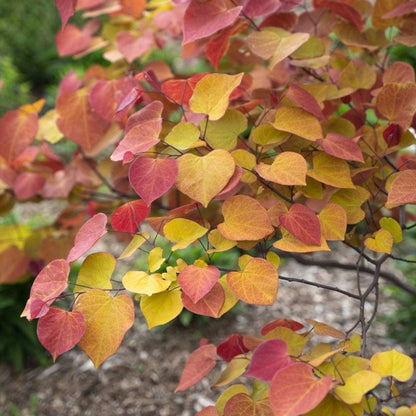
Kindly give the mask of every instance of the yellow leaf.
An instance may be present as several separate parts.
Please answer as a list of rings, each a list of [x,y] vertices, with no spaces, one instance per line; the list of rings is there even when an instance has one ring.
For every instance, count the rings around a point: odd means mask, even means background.
[[[247,44],[251,51],[258,56],[266,60],[272,57],[273,54],[276,50],[281,40],[281,36],[279,34],[279,30],[275,28],[265,28],[264,30],[252,32],[247,39]]]
[[[288,232],[282,228],[282,238],[279,240],[273,243],[273,247],[283,251],[299,253],[306,253],[320,251],[331,251],[327,244],[325,238],[321,235],[321,241],[320,245],[316,245],[306,244],[297,239]]]
[[[339,381],[342,382],[350,377],[355,374],[363,370],[370,370],[370,361],[366,359],[356,356],[350,355],[346,357],[341,356],[342,359],[336,363],[336,369],[334,377]]]
[[[190,108],[195,113],[199,113],[206,114],[210,120],[219,120],[225,113],[229,104],[229,98],[233,90],[240,84],[244,74],[242,73],[236,75],[218,74],[210,74],[201,79],[197,84],[190,100]]]
[[[348,404],[353,404],[360,403],[364,394],[365,394],[374,388],[379,384],[381,380],[381,376],[377,373],[373,371],[364,370],[356,373],[347,379],[344,386],[336,387],[334,390],[335,395],[344,402]]]
[[[215,406],[218,410],[219,416],[223,416],[224,414],[224,409],[226,404],[229,400],[232,397],[236,395],[241,393],[249,395],[249,393],[247,387],[241,384],[235,384],[226,389],[219,397],[216,402]]]
[[[84,261],[81,267],[77,278],[76,285],[79,285],[81,290],[100,289],[112,289],[112,285],[110,280],[116,265],[116,261],[114,257],[107,253],[95,253],[88,256]]]
[[[372,396],[370,397],[363,397],[362,404],[362,406],[367,414],[374,414],[378,406],[378,402],[376,397]]]
[[[340,88],[353,88],[354,90],[363,89],[369,89],[375,84],[376,80],[376,74],[372,68],[368,64],[361,62],[350,61],[348,64],[341,72],[338,80],[338,84]]]
[[[211,148],[216,149],[232,150],[236,147],[238,135],[247,129],[247,119],[240,111],[230,109],[232,110],[227,110],[223,117],[216,121],[206,120],[201,123],[201,129],[205,134],[205,140]]]
[[[367,238],[364,242],[365,246],[371,250],[375,252],[391,254],[393,243],[393,237],[390,232],[384,229],[381,229],[374,233],[372,237]]]
[[[406,406],[402,406],[396,409],[395,416],[415,416],[416,414],[416,407],[415,405],[410,408]]]
[[[308,364],[314,367],[318,367],[320,365],[328,359],[340,352],[344,350],[343,348],[338,348],[338,349],[331,351],[328,352],[316,357],[308,362]]]
[[[400,243],[403,239],[403,233],[399,223],[395,220],[392,218],[385,218],[385,217],[380,219],[380,225],[382,229],[386,230],[392,235],[394,244]]]
[[[346,340],[339,343],[339,347],[343,347],[345,351],[350,353],[359,352],[361,349],[361,336],[358,334],[353,334],[350,338]]]
[[[363,414],[361,404],[348,405],[338,400],[332,395],[329,393],[319,405],[309,412],[304,415],[307,416],[344,416],[361,415]]]
[[[211,387],[211,391],[219,387],[222,387],[230,383],[243,374],[250,363],[250,360],[243,355],[238,355],[229,362],[216,381]]]
[[[235,241],[244,240],[255,241],[266,237],[274,231],[269,217],[265,209],[256,199],[243,195],[238,195],[232,197],[225,201],[222,207],[222,213],[225,221],[217,226],[218,231],[227,239]]]
[[[208,229],[201,226],[197,223],[193,221],[186,219],[178,218],[172,220],[164,226],[163,231],[166,238],[170,241],[176,243],[178,243],[171,247],[173,252],[179,249],[183,249],[187,247],[192,243],[203,236],[207,233]]]
[[[252,183],[257,180],[256,176],[249,171],[252,171],[256,165],[256,159],[255,155],[246,150],[242,149],[237,149],[231,153],[231,154],[235,161],[235,164],[240,167],[244,169],[243,175],[240,182],[248,183]]]
[[[31,234],[30,228],[25,225],[0,225],[0,236],[1,234],[0,243],[0,252],[9,247],[10,246],[15,246],[20,249],[23,249],[26,240]]]
[[[111,356],[116,353],[128,329],[133,325],[134,319],[134,308],[133,301],[128,295],[124,294],[113,296],[106,292],[98,289],[93,289],[79,296],[72,311],[81,313],[85,319],[86,330],[84,336],[78,344],[94,363],[96,369],[107,359]]]
[[[142,296],[140,304],[141,311],[147,323],[149,329],[153,328],[153,327],[165,324],[171,321],[181,313],[183,307],[180,290],[171,290],[155,294],[152,296]]]
[[[52,144],[58,143],[57,142],[64,137],[56,125],[57,116],[58,117],[55,109],[53,109],[44,114],[39,120],[39,126],[38,131],[36,137],[39,140],[44,140]]]
[[[412,377],[414,368],[413,360],[408,356],[397,351],[393,349],[394,350],[374,354],[371,359],[371,366],[372,370],[384,377],[389,377],[391,376],[401,382],[407,381]]]
[[[224,302],[218,314],[218,318],[225,314],[235,306],[239,300],[235,295],[233,291],[230,288],[227,282],[227,276],[225,275],[218,280],[218,282],[221,286],[224,292]]]
[[[144,234],[142,235],[135,235],[128,245],[123,251],[118,258],[119,260],[131,257],[137,249],[141,247],[149,238],[149,234]]]
[[[147,262],[148,260],[148,268],[150,272],[154,272],[158,270],[162,265],[164,263],[165,259],[163,256],[163,251],[161,247],[156,247],[149,252]]]
[[[304,348],[310,338],[310,334],[305,336],[297,334],[288,328],[282,327],[276,327],[267,333],[264,337],[265,340],[278,339],[284,341],[287,346],[289,355],[296,357],[301,355]]]
[[[339,159],[325,153],[318,153],[313,159],[313,169],[307,172],[308,175],[318,181],[336,188],[355,188],[354,184],[352,183],[350,170],[347,161]]]
[[[185,121],[174,126],[165,138],[164,142],[170,145],[179,150],[184,150],[192,148],[199,138],[200,132],[198,128],[194,125]]]
[[[256,169],[260,176],[269,181],[275,182],[282,185],[306,185],[306,180],[307,164],[305,159],[300,154],[293,152],[283,152],[276,157],[271,165],[260,163]]]
[[[315,141],[323,137],[321,125],[318,119],[309,113],[302,109],[297,107],[282,107],[277,110],[275,121],[273,125],[277,130],[288,132],[296,135],[310,141]]]
[[[210,249],[206,251],[209,254],[216,252],[222,252],[227,251],[231,249],[237,245],[238,244],[234,241],[228,240],[224,237],[222,235],[217,229],[211,231],[208,235],[208,240],[210,245],[214,247],[214,249]]]
[[[365,189],[357,185],[356,189],[342,189],[337,192],[331,197],[330,202],[335,203],[341,206],[345,209],[347,216],[347,224],[355,224],[359,222],[364,218],[365,214],[363,210],[361,209],[361,205],[370,197],[370,193]]]
[[[275,252],[269,251],[266,256],[266,260],[270,262],[276,269],[278,269],[280,264],[280,258]]]
[[[282,36],[278,45],[271,58],[270,63],[270,67],[273,68],[277,64],[297,50],[301,46],[309,40],[310,34],[306,33],[294,33],[287,36]]]
[[[189,153],[182,156],[178,159],[178,175],[176,179],[176,187],[183,193],[196,201],[200,202],[206,208],[210,201],[219,193],[223,190],[234,173],[235,169],[235,163],[233,157],[226,150],[216,149],[204,156],[197,156]]]
[[[143,294],[149,296],[153,295],[153,294],[162,292],[168,289],[171,283],[171,281],[163,279],[161,275],[159,274],[148,275],[148,274],[142,271],[128,271],[124,276],[122,280],[123,285],[128,291],[139,294]]]
[[[278,130],[272,126],[267,124],[265,124],[254,128],[251,132],[251,138],[254,143],[263,146],[277,146],[284,143],[288,139],[290,135],[288,132],[283,132]]]
[[[318,216],[321,227],[321,232],[323,236],[326,240],[333,241],[343,241],[345,237],[345,234],[347,226],[347,216],[346,211],[339,205],[331,203],[325,206]]]

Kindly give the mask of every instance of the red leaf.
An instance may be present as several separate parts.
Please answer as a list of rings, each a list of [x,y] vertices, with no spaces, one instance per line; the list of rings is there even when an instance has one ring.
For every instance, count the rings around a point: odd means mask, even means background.
[[[231,26],[238,17],[242,8],[241,6],[235,7],[231,9],[227,9],[224,0],[213,0],[205,2],[201,2],[197,0],[192,0],[186,10],[184,18],[183,43],[184,45],[209,36],[226,27]]]
[[[145,107],[129,117],[125,132],[125,137],[118,145],[110,157],[114,161],[121,161],[126,152],[130,152],[134,155],[148,151],[148,150],[159,142],[159,137],[162,127],[162,118],[163,104],[159,101],[153,101]]]
[[[85,332],[85,320],[83,314],[76,312],[67,312],[55,307],[51,307],[45,316],[41,317],[37,326],[37,335],[40,342],[51,354],[54,362],[58,356],[71,349],[80,341]]]
[[[220,344],[217,348],[217,355],[223,359],[224,361],[229,362],[236,356],[245,353],[250,350],[244,346],[243,340],[243,336],[238,334],[232,334],[227,340]]]
[[[321,233],[319,220],[314,212],[305,206],[300,204],[293,204],[287,213],[280,216],[279,218],[281,225],[295,237],[306,244],[319,245],[321,240]]]
[[[107,223],[107,216],[102,213],[98,213],[86,222],[80,229],[76,235],[74,245],[67,257],[67,262],[70,263],[75,261],[83,255],[102,237],[107,233],[106,227]]]
[[[38,275],[34,281],[31,289],[30,296],[20,317],[26,317],[29,321],[36,318],[39,318],[47,313],[49,309],[49,305],[53,303],[58,296],[65,290],[68,285],[68,278],[70,270],[68,262],[62,259],[51,261]]]
[[[73,55],[81,52],[87,49],[91,41],[91,36],[77,27],[72,25],[68,25],[58,32],[56,39],[56,44],[58,53],[61,57]]]
[[[112,215],[111,220],[111,224],[112,228],[116,231],[125,232],[133,234],[138,230],[140,223],[146,219],[150,212],[150,208],[145,202],[141,200],[129,202],[117,208]]]
[[[179,391],[184,391],[195,385],[201,380],[215,367],[216,361],[216,345],[208,344],[200,347],[190,355],[186,363],[179,383],[175,391],[175,393]]]
[[[102,118],[108,121],[114,121],[116,114],[121,103],[132,90],[136,91],[134,88],[136,84],[133,78],[126,77],[115,80],[105,81],[105,80],[97,82],[91,91],[89,96],[89,100],[92,107]],[[137,99],[138,93],[137,95],[134,101]]]
[[[336,133],[328,133],[325,139],[318,139],[317,142],[323,149],[327,154],[334,156],[338,158],[350,161],[356,161],[364,163],[362,151],[359,145],[353,140]]]
[[[182,105],[189,106],[189,101],[191,98],[196,85],[200,80],[208,74],[206,73],[200,73],[202,74],[197,74],[185,80],[181,79],[168,80],[163,83],[161,87],[163,93],[165,94],[166,98],[172,101],[177,104]]]
[[[281,0],[261,0],[263,1],[255,0],[247,0],[244,5],[243,10],[244,14],[251,18],[265,17],[277,11],[281,6]]]
[[[252,377],[265,382],[271,382],[275,373],[280,370],[291,365],[292,362],[288,354],[287,346],[284,341],[277,339],[273,339],[264,342],[261,344],[254,350],[250,365],[245,375],[249,377]]]
[[[176,160],[171,158],[159,159],[155,159],[147,157],[142,157],[136,159],[131,165],[129,171],[129,182],[137,194],[149,205],[155,200],[169,191],[174,184],[178,173],[178,169]]]
[[[58,11],[60,15],[62,24],[63,29],[66,25],[69,19],[73,16],[77,0],[55,0],[55,4]]]
[[[307,91],[292,82],[285,96],[303,109],[321,119],[324,119],[324,115],[317,101],[314,96]]]
[[[272,322],[263,327],[261,331],[261,335],[265,336],[268,333],[274,329],[278,327],[284,327],[289,329],[293,331],[294,332],[298,331],[304,328],[304,325],[296,321],[289,319],[281,319]]]
[[[43,187],[46,181],[45,177],[39,173],[29,172],[23,172],[17,177],[15,182],[13,186],[14,191],[17,199],[22,201],[34,197]]]
[[[324,398],[330,390],[332,386],[332,376],[327,376],[320,380],[316,380],[311,367],[302,363],[297,363],[284,368],[275,373],[270,388],[269,399],[273,409],[275,416],[297,416],[306,413],[316,407]]]
[[[218,281],[220,277],[220,272],[215,266],[199,267],[192,265],[185,267],[180,273],[178,277],[178,282],[185,294],[191,299],[193,303],[197,303],[200,300],[207,294],[208,294]]]
[[[400,143],[400,139],[402,135],[402,128],[397,124],[390,124],[383,132],[383,137],[387,144],[389,148],[397,145]]]
[[[121,112],[123,112],[123,110],[128,110],[134,105],[139,102],[142,96],[142,92],[138,87],[134,87],[125,95],[116,110],[117,114]]]
[[[196,314],[213,317],[215,318],[219,316],[218,315],[223,305],[225,300],[225,296],[224,291],[219,283],[216,283],[210,291],[196,303],[193,302],[189,296],[182,292],[182,298],[183,306],[190,311]]]
[[[34,140],[38,129],[38,117],[36,113],[27,113],[22,110],[14,110],[6,113],[0,120],[0,130],[1,134],[0,139],[0,157],[3,157],[8,165],[20,155]]]
[[[78,78],[76,73],[75,71],[71,71],[63,78],[59,86],[57,97],[58,98],[68,92],[73,92],[77,90],[81,87],[82,83],[82,81]]]

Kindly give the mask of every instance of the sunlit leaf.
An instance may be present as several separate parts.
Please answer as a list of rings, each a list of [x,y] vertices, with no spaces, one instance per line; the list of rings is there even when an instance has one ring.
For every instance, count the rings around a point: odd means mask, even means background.
[[[414,365],[412,359],[408,356],[397,351],[393,349],[394,350],[374,354],[371,359],[371,369],[379,374],[383,377],[389,377],[391,376],[401,382],[405,382],[409,380],[413,375]]]
[[[199,202],[206,207],[213,198],[223,190],[234,173],[235,169],[235,163],[233,157],[226,150],[216,149],[204,156],[197,156],[189,153],[182,156],[178,159],[178,175],[176,179],[176,185],[179,190],[194,200]]]
[[[203,236],[208,232],[208,229],[201,226],[195,222],[187,219],[178,218],[170,221],[164,226],[163,231],[167,239],[172,242],[177,243],[172,247],[172,251],[185,248],[192,243]]]
[[[266,260],[259,258],[252,258],[240,272],[231,272],[227,274],[227,281],[231,289],[239,299],[249,304],[264,305],[272,305],[277,295],[278,285],[278,274],[276,268]]]
[[[154,295],[154,294],[166,291],[172,283],[168,280],[163,279],[161,275],[157,274],[148,274],[142,271],[128,271],[123,277],[122,281],[123,285],[128,291],[139,294],[150,296]]]
[[[190,107],[193,112],[207,115],[210,120],[219,120],[225,113],[229,104],[229,98],[234,89],[239,85],[243,77],[243,73],[235,75],[219,74],[210,74],[201,79],[196,86],[190,102]]]
[[[83,263],[78,274],[75,289],[83,291],[93,289],[112,289],[112,285],[110,280],[116,265],[116,261],[114,257],[108,253],[93,253],[86,258]]]
[[[163,325],[171,321],[181,313],[183,307],[180,290],[171,290],[155,294],[151,296],[142,296],[140,303],[140,308],[142,313],[146,320],[149,329],[150,329],[156,326]]]
[[[229,240],[235,241],[242,240],[248,240],[253,241],[262,239],[274,231],[269,216],[263,206],[256,199],[243,195],[238,195],[231,198],[224,202],[222,209],[222,213],[224,217],[224,222],[218,225],[217,229],[223,236]]]

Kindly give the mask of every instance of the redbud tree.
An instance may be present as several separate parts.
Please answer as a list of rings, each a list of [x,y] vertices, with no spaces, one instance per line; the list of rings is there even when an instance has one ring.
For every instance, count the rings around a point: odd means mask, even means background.
[[[81,77],[71,71],[62,79],[54,108],[44,110],[44,99],[7,112],[0,120],[0,209],[5,214],[16,201],[63,199],[70,203],[52,224],[31,232],[23,226],[18,229],[24,243],[0,246],[1,284],[15,283],[30,270],[39,269],[21,317],[39,320],[37,330],[40,342],[55,358],[78,345],[97,367],[116,352],[134,320],[137,303],[150,329],[171,322],[184,310],[218,319],[240,301],[252,305],[272,305],[278,297],[279,279],[297,280],[278,275],[281,254],[309,260],[311,252],[331,252],[331,247],[342,244],[356,252],[356,292],[302,279],[302,283],[336,291],[359,301],[355,328],[340,330],[306,317],[302,323],[282,316],[259,330],[258,337],[233,334],[218,347],[205,340],[188,358],[176,391],[191,389],[222,360],[224,369],[212,388],[226,387],[215,405],[202,410],[198,415],[415,415],[416,407],[398,407],[392,399],[406,396],[413,373],[413,359],[393,349],[368,356],[367,333],[376,315],[379,290],[385,280],[415,294],[416,290],[382,269],[386,261],[416,223],[411,206],[416,203],[416,162],[412,129],[416,107],[415,72],[410,64],[390,60],[391,47],[416,47],[416,2],[401,0],[96,0],[54,0],[63,22],[55,41],[59,55],[78,57],[100,50],[108,65],[90,67]],[[125,247],[117,259],[112,252],[88,252],[109,232]],[[146,258],[147,268],[119,273],[116,266],[138,257]],[[230,252],[240,252],[236,267],[225,270],[217,261]],[[196,258],[182,255],[191,244],[201,246],[203,255]],[[82,262],[75,281],[69,281],[71,263]],[[75,12],[85,19],[82,28],[70,23]],[[366,308],[370,298],[376,298],[370,314]],[[253,383],[237,383],[241,375]],[[14,231],[4,226],[2,232],[10,236]],[[371,273],[370,283],[361,276]]]

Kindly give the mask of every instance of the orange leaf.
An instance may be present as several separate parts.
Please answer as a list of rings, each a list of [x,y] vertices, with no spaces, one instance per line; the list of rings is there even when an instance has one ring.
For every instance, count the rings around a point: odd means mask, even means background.
[[[186,363],[179,383],[174,392],[184,391],[195,385],[207,375],[216,365],[216,346],[212,344],[208,344],[200,347],[190,355]]]
[[[226,150],[216,149],[204,156],[197,156],[189,153],[182,156],[178,159],[178,175],[176,181],[177,188],[183,193],[207,207],[209,203],[215,196],[221,192],[235,172],[235,163],[233,157]]]
[[[271,165],[260,163],[256,168],[256,170],[262,178],[266,179],[266,180],[278,183],[282,185],[306,185],[306,180],[307,164],[302,155],[294,152],[283,152],[276,157]]]
[[[0,278],[0,285],[17,283],[16,282],[23,277],[28,270],[30,259],[25,253],[20,250],[15,246],[11,246],[0,252],[0,269],[1,273]]]
[[[58,356],[71,349],[80,341],[85,332],[85,320],[83,315],[77,312],[67,312],[55,307],[52,307],[45,316],[41,317],[37,326],[37,335],[42,346],[50,352],[54,362]]]
[[[402,205],[407,204],[416,204],[416,170],[412,170],[408,169],[397,174],[393,180],[391,184],[386,204],[386,208],[391,208]]]
[[[273,243],[273,247],[283,251],[299,253],[306,253],[320,251],[330,251],[330,250],[323,236],[322,235],[319,245],[306,244],[299,240],[289,233],[283,229],[282,234],[282,239],[278,240]]]
[[[340,331],[326,324],[310,319],[305,319],[305,321],[312,325],[315,333],[320,336],[326,336],[339,339],[345,339],[346,335]]]
[[[224,222],[218,225],[217,229],[226,239],[234,241],[243,240],[255,241],[266,237],[274,231],[269,217],[264,207],[256,199],[243,195],[237,195],[226,200],[222,207],[222,213],[224,217]]]
[[[0,146],[0,157],[4,158],[7,164],[9,164],[21,154],[34,140],[38,129],[38,117],[36,113],[28,113],[18,110],[7,112],[0,120],[0,129],[1,133]]]
[[[310,141],[315,141],[323,137],[321,125],[317,118],[303,109],[295,107],[282,107],[277,110],[275,119],[273,126],[278,130],[291,133]]]
[[[79,296],[73,310],[80,313],[84,316],[86,325],[86,330],[84,335],[79,343],[79,345],[94,363],[96,369],[107,359],[111,356],[116,353],[128,329],[133,325],[134,319],[134,306],[131,298],[125,294],[113,296],[103,290],[95,289],[87,292]]]
[[[279,218],[281,226],[283,227],[299,240],[306,244],[319,245],[321,240],[321,233],[320,224],[318,218],[314,212],[305,206],[300,204],[293,204],[287,213],[280,216]]]
[[[278,274],[276,268],[266,260],[259,258],[252,258],[240,272],[231,272],[227,274],[227,281],[230,288],[239,299],[249,304],[262,305],[272,305],[276,297],[278,289]]]
[[[230,398],[226,404],[224,410],[224,416],[273,416],[273,411],[267,398],[259,401],[254,401],[249,395],[242,393],[238,393]]]
[[[65,93],[58,98],[56,105],[56,110],[58,115],[57,124],[58,128],[69,140],[77,144],[88,154],[93,154],[93,149],[104,136],[110,127],[110,123],[101,118],[92,108],[89,99],[88,92],[84,89]]]
[[[182,292],[182,302],[184,307],[193,313],[201,315],[208,316],[215,318],[219,317],[219,313],[221,309],[224,304],[225,298],[225,294],[221,284],[216,283],[209,292],[196,302],[193,302],[189,296]]]
[[[291,366],[284,368],[276,373],[271,383],[269,397],[275,416],[297,416],[308,412],[318,405],[324,398],[330,390],[332,386],[332,376],[327,376],[320,380],[316,380],[311,367],[302,363],[296,363]]]
[[[220,272],[215,266],[199,267],[191,265],[184,268],[180,273],[178,277],[178,282],[185,294],[190,297],[193,303],[196,303],[210,291],[217,282],[220,276]]]
[[[396,84],[388,84],[383,86],[376,99],[376,107],[380,114],[393,124],[399,124],[402,128],[404,130],[408,129],[412,122],[413,116],[416,111],[416,85],[413,83],[400,84],[394,83]]]

